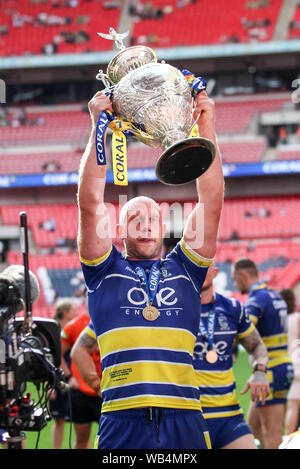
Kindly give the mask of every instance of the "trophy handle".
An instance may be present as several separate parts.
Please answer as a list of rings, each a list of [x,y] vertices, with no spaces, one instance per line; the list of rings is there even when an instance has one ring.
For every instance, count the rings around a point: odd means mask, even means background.
[[[111,86],[111,84],[109,80],[107,75],[100,69],[97,74],[96,77],[97,80],[102,81],[102,82],[106,88],[110,88]]]

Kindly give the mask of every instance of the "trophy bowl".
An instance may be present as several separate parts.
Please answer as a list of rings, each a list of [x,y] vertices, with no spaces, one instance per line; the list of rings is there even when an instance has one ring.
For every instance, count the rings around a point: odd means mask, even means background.
[[[144,46],[135,46],[127,48],[121,45],[122,49],[111,61],[107,68],[107,78],[113,86],[111,99],[114,115],[131,125],[131,130],[134,136],[143,143],[154,148],[161,148],[163,152],[156,162],[156,176],[163,184],[174,185],[185,184],[198,178],[209,168],[215,156],[215,146],[211,141],[200,136],[191,136],[191,132],[195,124],[193,117],[193,98],[188,81],[180,70],[163,62],[158,64],[155,52]],[[111,27],[110,32],[110,39],[114,39],[116,43],[122,35],[118,35]],[[102,36],[108,38],[107,34]]]

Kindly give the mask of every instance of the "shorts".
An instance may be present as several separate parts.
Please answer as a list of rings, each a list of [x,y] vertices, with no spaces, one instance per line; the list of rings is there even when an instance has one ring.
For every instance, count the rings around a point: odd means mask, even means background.
[[[267,368],[267,376],[269,381],[270,387],[270,393],[266,400],[265,405],[286,404],[288,392],[292,384],[293,379],[294,375],[293,369],[293,365],[291,362],[287,362],[271,367]],[[256,407],[262,406],[262,402],[256,403]]]
[[[70,417],[72,422],[82,424],[93,422],[99,422],[101,411],[102,399],[98,396],[94,396],[88,395],[76,389],[70,389],[71,407],[71,413]]]
[[[63,419],[66,421],[70,421],[69,395],[69,393],[68,392],[64,393],[59,390],[57,391],[56,392],[56,397],[54,400],[50,400],[49,406],[50,408],[51,415],[53,419]]]
[[[238,415],[227,417],[210,418],[206,419],[211,441],[212,449],[220,449],[230,443],[234,441],[244,435],[249,434],[253,434],[245,419],[243,414],[238,414]]]
[[[98,433],[95,442],[95,449],[211,449],[210,439],[206,422],[201,412],[196,410],[191,410],[150,407],[117,411],[105,412],[101,415]]]

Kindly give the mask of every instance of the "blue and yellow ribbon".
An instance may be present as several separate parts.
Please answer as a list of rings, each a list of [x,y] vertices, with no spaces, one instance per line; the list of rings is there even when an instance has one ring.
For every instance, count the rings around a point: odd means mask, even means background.
[[[184,69],[183,71],[182,69],[182,73],[185,77],[187,81],[190,86],[192,95],[194,98],[202,91],[206,90],[207,84],[206,80],[204,78],[200,77],[196,77],[188,70]]]
[[[105,134],[108,127],[112,130],[113,134],[112,139],[112,160],[114,179],[114,183],[117,185],[128,185],[127,170],[127,152],[126,137],[141,136],[149,140],[152,137],[146,133],[144,129],[138,127],[134,124],[115,117],[111,112],[106,110],[101,112],[98,118],[96,129],[96,136],[95,138],[97,162],[98,165],[106,165],[105,142]],[[182,72],[190,86],[192,95],[194,99],[197,94],[206,89],[207,83],[202,77],[196,77],[189,71],[185,69]],[[198,137],[198,130],[196,124],[191,131],[190,136]],[[105,94],[109,96],[113,95],[113,86],[109,89],[105,90]]]

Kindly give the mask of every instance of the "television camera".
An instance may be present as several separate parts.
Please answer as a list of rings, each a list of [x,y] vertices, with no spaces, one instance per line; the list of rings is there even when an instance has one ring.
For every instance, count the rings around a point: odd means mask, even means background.
[[[35,275],[28,269],[28,246],[26,213],[21,211],[21,245],[23,256],[24,266],[14,265],[7,267],[0,275],[0,428],[5,431],[6,439],[9,449],[20,449],[24,431],[39,431],[45,427],[51,416],[47,408],[51,390],[68,390],[68,386],[64,381],[64,374],[60,367],[61,357],[60,327],[55,320],[43,318],[32,318],[31,304],[39,298],[39,285]],[[30,393],[26,392],[28,382],[33,383],[37,391],[38,401],[34,401]],[[16,317],[20,311],[24,311],[24,317]]]

